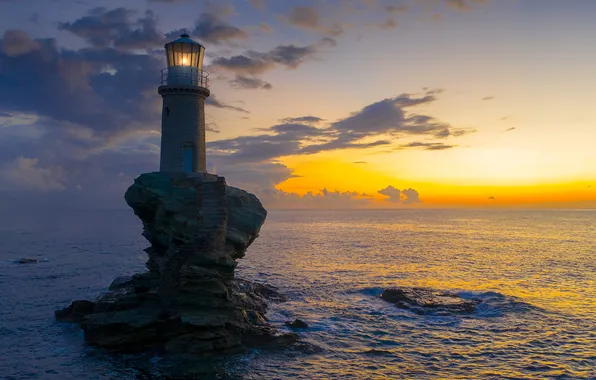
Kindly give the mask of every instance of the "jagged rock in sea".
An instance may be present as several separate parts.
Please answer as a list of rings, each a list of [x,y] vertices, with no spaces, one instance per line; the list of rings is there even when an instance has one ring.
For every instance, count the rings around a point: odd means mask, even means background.
[[[395,305],[400,308],[409,309],[418,314],[424,314],[437,312],[460,313],[474,313],[477,305],[482,301],[473,299],[464,299],[460,297],[455,293],[426,288],[391,287],[384,290],[380,296],[380,298]]]
[[[240,189],[227,186],[224,178],[207,174],[153,172],[139,176],[125,194],[126,201],[143,223],[143,235],[152,245],[144,251],[148,252],[147,272],[136,274],[131,277],[118,277],[111,284],[108,292],[94,301],[75,301],[67,308],[56,312],[56,319],[64,321],[79,322],[88,343],[116,351],[136,351],[155,348],[169,353],[184,354],[224,353],[241,351],[247,346],[293,344],[297,339],[296,334],[281,334],[269,325],[265,315],[267,308],[266,299],[283,302],[284,298],[274,287],[233,278],[237,259],[243,257],[247,248],[257,237],[267,214],[257,197]]]
[[[296,329],[305,329],[309,327],[307,323],[302,320],[298,319],[293,320],[295,321],[289,322],[289,321],[284,324],[287,326]]]

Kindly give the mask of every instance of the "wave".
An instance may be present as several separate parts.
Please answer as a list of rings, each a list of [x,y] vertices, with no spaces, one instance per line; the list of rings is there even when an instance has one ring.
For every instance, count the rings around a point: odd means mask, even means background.
[[[500,317],[510,313],[542,312],[544,309],[526,302],[516,297],[507,295],[494,291],[487,291],[483,292],[473,291],[460,291],[455,293],[462,299],[473,299],[482,301],[477,307],[476,314],[481,317]]]
[[[475,312],[469,315],[485,318],[501,317],[507,314],[516,313],[539,312],[545,311],[539,307],[526,302],[517,297],[511,296],[495,291],[480,291],[458,290],[430,289],[439,292],[443,292],[453,294],[463,300],[467,300],[478,301]],[[366,287],[349,292],[352,293],[358,293],[368,297],[379,298],[385,289],[384,287]],[[428,311],[433,311],[430,307]]]

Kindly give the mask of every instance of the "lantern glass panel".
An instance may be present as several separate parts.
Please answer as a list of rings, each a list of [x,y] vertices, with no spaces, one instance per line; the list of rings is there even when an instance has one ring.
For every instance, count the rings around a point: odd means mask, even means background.
[[[191,45],[186,43],[182,43],[182,58],[181,65],[184,66],[190,66],[191,64],[191,60],[190,62],[191,56]]]
[[[194,45],[194,43],[191,47],[192,51],[192,55],[191,64],[192,67],[197,67],[198,49],[198,45]]]
[[[174,65],[174,59],[172,45],[168,45],[166,48],[167,56],[167,64],[169,67]]]
[[[182,43],[177,43],[177,42],[172,44],[173,49],[174,53],[174,66],[178,66],[182,65]]]

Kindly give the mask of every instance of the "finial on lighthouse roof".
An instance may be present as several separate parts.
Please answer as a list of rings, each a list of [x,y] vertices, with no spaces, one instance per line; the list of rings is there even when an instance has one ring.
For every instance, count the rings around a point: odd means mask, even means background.
[[[179,38],[166,44],[166,47],[168,44],[175,43],[186,43],[196,45],[202,45],[190,38],[190,35],[186,32],[185,32],[181,34]]]

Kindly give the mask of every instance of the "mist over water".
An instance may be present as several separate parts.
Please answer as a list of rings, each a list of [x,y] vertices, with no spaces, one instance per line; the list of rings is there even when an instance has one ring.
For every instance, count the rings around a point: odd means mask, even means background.
[[[317,379],[322,378],[525,378],[596,379],[596,211],[538,210],[447,210],[283,211],[272,210],[259,237],[238,265],[237,276],[278,286],[291,299],[286,303],[272,304],[268,317],[283,330],[283,322],[297,318],[305,320],[311,328],[298,332],[314,353],[297,350],[254,350],[246,354],[209,362],[212,378],[272,379],[277,378]],[[84,345],[79,326],[54,322],[53,312],[75,299],[93,299],[107,288],[114,277],[142,271],[146,258],[140,224],[129,210],[58,215],[32,219],[15,219],[0,226],[0,337],[0,374],[9,379],[81,378],[86,379],[136,379],[140,366],[162,372],[171,364],[161,358],[114,356]],[[377,298],[387,286],[420,286],[459,292],[462,297],[482,300],[475,313],[468,315],[438,314],[418,315]],[[11,262],[22,257],[40,259],[41,263],[19,266]]]

